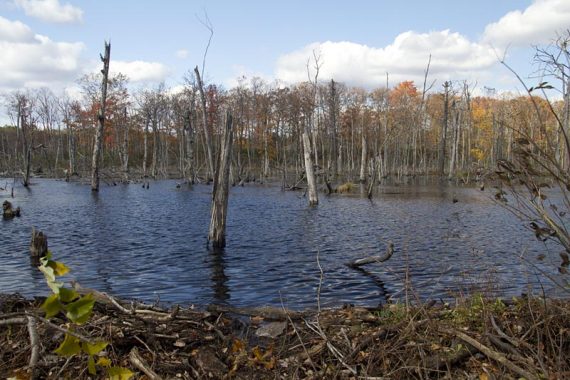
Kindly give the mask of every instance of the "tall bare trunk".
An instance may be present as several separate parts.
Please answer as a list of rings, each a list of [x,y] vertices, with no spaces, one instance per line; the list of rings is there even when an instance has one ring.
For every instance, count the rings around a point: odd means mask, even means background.
[[[106,101],[108,77],[110,58],[110,51],[111,47],[110,43],[105,42],[105,55],[100,57],[103,63],[103,68],[102,73],[103,75],[101,89],[101,99],[100,108],[98,116],[98,127],[96,132],[92,162],[92,170],[91,187],[92,191],[99,191],[99,181],[100,183],[99,172],[100,160],[105,120],[105,105]]]
[[[191,111],[187,111],[184,117],[184,121],[185,143],[186,147],[185,152],[185,160],[184,171],[188,181],[188,182],[193,185],[195,176],[194,173],[194,160],[193,151],[194,137],[194,133],[192,125],[192,115]]]
[[[208,123],[206,103],[206,99],[204,91],[203,84],[198,67],[196,66],[194,70],[198,84],[202,107],[202,114],[205,143],[206,143],[207,158],[208,172],[208,178],[212,177],[214,173],[214,168],[212,146],[211,138],[210,133],[210,129]]]
[[[361,137],[362,146],[361,153],[361,159],[360,174],[359,179],[361,183],[367,182],[366,181],[366,175],[367,153],[367,148],[366,137],[364,129],[364,126],[362,126]]]
[[[302,136],[303,141],[304,153],[304,158],[305,168],[307,180],[309,200],[309,205],[318,205],[318,196],[315,176],[312,156],[311,147],[311,142],[309,136],[309,132],[305,131]]]
[[[146,178],[147,176],[147,171],[148,149],[148,136],[150,120],[150,115],[147,115],[145,122],[145,125],[143,139],[143,161],[142,165],[143,171],[143,177]]]
[[[445,163],[446,143],[448,122],[449,104],[449,90],[450,84],[447,80],[444,84],[444,111],[440,142],[439,153],[439,175],[442,176],[444,175],[445,167]]]
[[[225,233],[229,188],[229,176],[231,160],[231,152],[233,136],[232,129],[232,117],[229,111],[226,115],[226,122],[217,159],[217,164],[214,178],[213,197],[212,201],[211,220],[208,237],[208,241],[211,242],[214,248],[224,248],[226,244]]]

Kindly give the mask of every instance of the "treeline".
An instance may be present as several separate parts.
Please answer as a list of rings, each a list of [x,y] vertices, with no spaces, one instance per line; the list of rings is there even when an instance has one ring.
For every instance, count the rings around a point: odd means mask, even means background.
[[[537,96],[534,104],[528,96],[497,96],[487,89],[487,96],[473,96],[474,89],[466,82],[448,82],[427,91],[406,80],[392,88],[367,89],[350,87],[334,81],[302,83],[285,87],[268,83],[258,78],[244,79],[234,88],[227,90],[215,84],[203,84],[197,71],[188,77],[183,88],[176,92],[161,85],[153,89],[130,91],[127,77],[120,75],[110,78],[107,98],[102,168],[126,179],[147,176],[156,178],[177,177],[193,181],[212,178],[213,159],[224,123],[225,109],[232,112],[235,137],[232,160],[232,175],[235,181],[258,178],[277,177],[293,173],[299,178],[304,174],[303,147],[303,132],[308,131],[316,174],[331,181],[381,179],[391,176],[438,175],[465,179],[484,168],[494,168],[499,158],[512,159],[513,140],[520,136],[528,136],[541,146],[549,145],[560,160],[566,157],[556,119],[560,118],[568,128],[568,102],[560,101],[551,103]],[[80,80],[84,94],[80,100],[56,95],[48,89],[21,91],[5,96],[5,110],[13,125],[0,128],[0,172],[9,175],[21,175],[29,163],[32,171],[58,177],[89,172],[99,109],[100,78],[93,74]]]

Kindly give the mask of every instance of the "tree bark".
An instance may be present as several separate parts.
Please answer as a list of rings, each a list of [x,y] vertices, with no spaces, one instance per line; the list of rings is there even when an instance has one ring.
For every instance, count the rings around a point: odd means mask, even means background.
[[[303,141],[304,153],[304,158],[305,168],[307,180],[309,200],[309,205],[313,206],[318,204],[318,196],[315,176],[312,156],[311,147],[311,143],[308,132],[306,130],[302,136]]]
[[[231,160],[231,152],[233,137],[233,133],[232,129],[233,119],[229,111],[226,115],[226,122],[221,141],[221,145],[217,159],[216,171],[214,177],[213,196],[211,214],[211,221],[209,231],[208,242],[212,242],[213,248],[224,248],[226,244],[225,234],[227,211],[229,188],[229,176]]]
[[[99,191],[99,182],[100,184],[99,172],[100,160],[105,121],[105,107],[107,92],[108,75],[109,71],[110,55],[111,46],[110,43],[105,42],[105,55],[100,57],[103,63],[102,75],[103,74],[101,89],[101,98],[100,109],[98,115],[98,127],[96,133],[92,161],[92,167],[91,190],[95,192]]]
[[[443,177],[445,169],[445,160],[446,142],[448,122],[449,102],[449,92],[450,82],[446,81],[444,84],[444,109],[443,122],[441,134],[439,153],[439,175]]]
[[[198,67],[196,66],[194,70],[198,84],[202,107],[202,114],[204,134],[206,146],[207,155],[208,173],[208,179],[214,174],[214,167],[213,158],[212,145],[207,116],[206,99],[204,91],[203,84]]]
[[[189,184],[193,184],[195,176],[194,171],[194,157],[193,153],[194,135],[194,131],[192,125],[192,112],[188,110],[185,115],[184,118],[185,146],[186,144],[185,155],[184,172]]]

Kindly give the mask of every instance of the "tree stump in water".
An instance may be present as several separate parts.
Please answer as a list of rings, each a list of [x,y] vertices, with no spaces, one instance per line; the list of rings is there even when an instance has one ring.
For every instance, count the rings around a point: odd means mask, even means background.
[[[11,203],[11,202],[7,201],[7,200],[3,202],[3,217],[7,219],[11,219],[17,216],[18,218],[20,215],[20,208],[18,207],[14,209]]]
[[[32,236],[30,246],[30,253],[32,258],[38,259],[43,257],[47,255],[48,249],[47,235],[40,231],[32,230]]]

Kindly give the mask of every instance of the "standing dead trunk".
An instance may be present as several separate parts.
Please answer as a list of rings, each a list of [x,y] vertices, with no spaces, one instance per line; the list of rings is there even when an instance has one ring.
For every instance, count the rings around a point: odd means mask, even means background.
[[[195,176],[194,171],[194,162],[193,151],[194,137],[194,133],[192,125],[192,112],[188,110],[185,115],[184,118],[185,146],[186,144],[185,155],[184,171],[189,184],[193,184]]]
[[[196,66],[194,70],[198,84],[202,107],[202,118],[206,148],[207,157],[208,173],[208,179],[214,174],[214,167],[213,158],[212,145],[209,127],[208,122],[206,103],[206,99],[204,91],[203,84],[198,67]]]
[[[143,178],[147,178],[147,171],[148,149],[148,136],[150,120],[150,113],[148,113],[146,117],[145,124],[143,139],[143,161],[142,165],[143,173]]]
[[[364,125],[362,125],[361,138],[362,144],[361,157],[361,161],[360,174],[359,179],[361,183],[365,183],[366,181],[366,174],[367,154],[367,150],[366,135],[364,129]]]
[[[311,147],[311,142],[307,131],[305,131],[302,136],[303,140],[305,169],[306,173],[308,189],[309,201],[309,205],[313,206],[318,204],[318,196],[315,176],[312,156]]]
[[[224,248],[226,244],[225,233],[229,188],[229,177],[231,162],[231,152],[233,136],[232,127],[233,120],[231,114],[227,111],[225,126],[217,159],[217,164],[214,179],[210,229],[209,229],[208,242],[212,242],[213,248]]]
[[[111,47],[110,43],[105,42],[105,55],[100,57],[103,63],[102,75],[103,74],[101,89],[101,101],[98,116],[98,127],[96,132],[92,162],[92,167],[91,190],[95,192],[99,190],[99,184],[100,180],[99,175],[99,169],[101,152],[104,129],[105,121],[105,107],[107,91],[107,87],[110,58],[110,51]]]
[[[128,174],[129,168],[128,170],[129,154],[128,149],[129,131],[128,116],[126,106],[123,111],[123,121],[122,132],[120,150],[120,157],[123,175],[125,181],[128,181]]]
[[[442,176],[444,175],[445,167],[445,163],[446,143],[448,122],[449,104],[449,94],[450,82],[446,81],[443,86],[444,86],[444,108],[443,123],[441,133],[439,152],[439,175]]]

